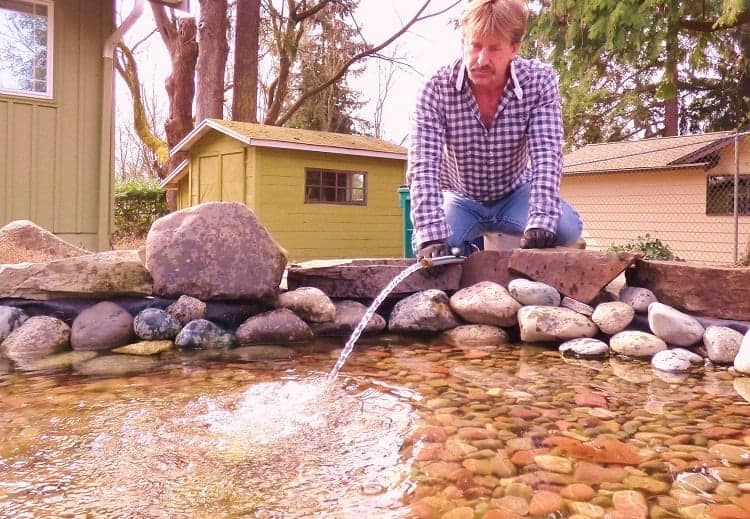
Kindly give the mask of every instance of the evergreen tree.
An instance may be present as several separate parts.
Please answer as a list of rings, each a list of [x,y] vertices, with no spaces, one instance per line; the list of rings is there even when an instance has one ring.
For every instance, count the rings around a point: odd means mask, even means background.
[[[554,0],[544,4],[541,13],[532,19],[528,50],[551,59],[560,74],[560,86],[564,101],[564,117],[568,145],[575,147],[586,143],[661,135],[676,135],[679,127],[684,131],[733,128],[743,123],[748,113],[742,78],[747,78],[747,54],[733,55],[737,51],[745,52],[748,48],[742,46],[741,29],[750,21],[750,9],[745,0],[582,0]],[[718,106],[725,108],[723,115],[712,110]]]

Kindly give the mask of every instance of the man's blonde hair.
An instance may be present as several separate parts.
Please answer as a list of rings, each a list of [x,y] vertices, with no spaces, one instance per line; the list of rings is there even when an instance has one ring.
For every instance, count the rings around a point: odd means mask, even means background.
[[[462,39],[491,36],[507,38],[513,44],[520,43],[525,33],[529,14],[529,10],[525,0],[471,0],[462,15],[459,23]]]

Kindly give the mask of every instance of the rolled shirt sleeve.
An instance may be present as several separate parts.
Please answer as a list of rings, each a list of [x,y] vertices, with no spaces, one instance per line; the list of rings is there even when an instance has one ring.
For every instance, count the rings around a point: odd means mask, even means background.
[[[540,89],[538,99],[529,121],[529,150],[531,162],[529,212],[526,229],[539,228],[556,232],[561,210],[559,193],[563,164],[562,150],[563,136],[563,128],[560,99],[555,73],[550,67],[541,68],[543,74],[539,81]]]
[[[411,123],[411,144],[409,150],[407,180],[410,186],[411,206],[411,217],[414,225],[415,241],[419,244],[434,240],[446,239],[450,234],[450,229],[446,222],[442,206],[443,198],[441,190],[440,179],[445,141],[445,117],[442,112],[439,90],[434,80],[426,83],[419,95]]]

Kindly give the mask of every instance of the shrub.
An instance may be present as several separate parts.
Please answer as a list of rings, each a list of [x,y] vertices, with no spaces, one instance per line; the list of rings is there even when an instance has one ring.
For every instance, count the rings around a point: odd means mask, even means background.
[[[675,255],[668,245],[657,238],[652,238],[647,232],[644,236],[638,236],[635,242],[631,242],[626,244],[612,244],[607,250],[611,252],[616,252],[623,251],[637,253],[641,254],[645,259],[675,261],[684,261]]]
[[[114,235],[117,239],[125,236],[134,237],[141,237],[146,235],[153,221],[169,212],[166,197],[166,191],[159,186],[157,180],[153,178],[138,178],[116,183],[115,189],[114,219],[115,229]]]

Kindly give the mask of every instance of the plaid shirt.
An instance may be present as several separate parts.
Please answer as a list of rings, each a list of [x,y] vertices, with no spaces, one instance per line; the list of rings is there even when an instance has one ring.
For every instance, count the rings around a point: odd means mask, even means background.
[[[556,76],[552,68],[537,61],[515,57],[511,62],[511,72],[492,124],[488,129],[481,121],[478,106],[472,94],[462,59],[440,69],[426,84],[420,93],[412,123],[407,179],[410,185],[411,207],[417,243],[447,238],[451,233],[442,208],[442,190],[448,190],[464,197],[482,202],[491,202],[504,197],[526,181],[531,183],[528,221],[526,228],[540,228],[555,232],[560,214],[559,188],[562,170],[562,116]]]

